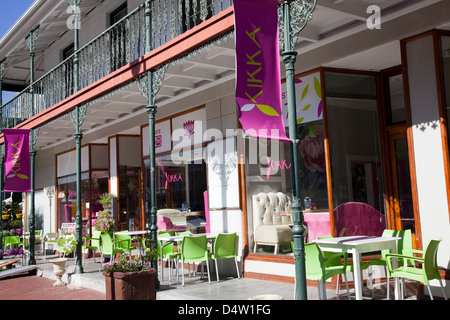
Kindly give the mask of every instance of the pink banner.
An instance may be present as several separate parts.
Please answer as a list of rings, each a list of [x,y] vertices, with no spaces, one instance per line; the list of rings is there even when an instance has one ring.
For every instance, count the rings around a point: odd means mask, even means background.
[[[281,98],[280,63],[279,50],[277,4],[279,0],[234,0],[236,55],[236,99],[239,111],[239,119],[243,129],[248,135],[259,138],[277,139],[290,141],[286,136],[285,129],[282,117]]]
[[[5,169],[4,192],[29,192],[31,189],[31,181],[29,143],[30,129],[3,129],[5,145]]]

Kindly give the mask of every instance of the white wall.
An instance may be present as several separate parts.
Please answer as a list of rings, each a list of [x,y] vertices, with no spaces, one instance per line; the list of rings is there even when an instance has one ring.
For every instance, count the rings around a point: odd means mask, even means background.
[[[445,175],[443,158],[441,132],[439,122],[439,115],[435,66],[432,35],[407,43],[406,47],[409,91],[410,96],[414,154],[422,237],[422,242],[424,249],[430,239],[443,238],[438,251],[438,264],[448,269],[450,257],[450,230],[448,201],[446,191]]]

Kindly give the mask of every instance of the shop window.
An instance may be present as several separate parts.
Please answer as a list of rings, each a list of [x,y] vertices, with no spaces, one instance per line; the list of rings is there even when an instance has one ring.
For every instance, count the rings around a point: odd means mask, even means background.
[[[328,133],[330,148],[333,200],[334,210],[339,205],[349,202],[362,202],[368,204],[383,214],[384,213],[383,182],[378,120],[376,86],[375,76],[367,75],[329,72],[325,72],[325,84],[328,127]],[[385,221],[384,217],[380,217],[381,224]],[[362,220],[362,224],[367,223]]]
[[[121,165],[119,167],[119,196],[118,198],[120,211],[119,214],[119,230],[126,230],[133,231],[142,229],[141,200],[141,169],[136,167]]]
[[[441,48],[441,54],[442,70],[444,86],[444,90],[445,100],[444,98],[447,120],[447,131],[449,131],[450,111],[450,36],[440,36]],[[450,138],[450,134],[447,134],[448,140]],[[449,141],[450,145],[450,139]]]
[[[76,174],[63,177],[58,177],[57,212],[58,215],[57,224],[59,230],[62,223],[75,223],[77,208],[77,181]],[[81,203],[82,207],[81,209],[82,217],[86,218],[86,206],[89,201],[89,173],[84,171],[81,175]],[[83,219],[83,227],[87,226],[87,220],[88,219]]]
[[[403,83],[403,76],[400,69],[390,73],[385,74],[384,79],[386,91],[386,121],[387,125],[391,125],[401,123],[405,123],[406,119],[404,98]]]
[[[185,213],[188,229],[195,232],[200,231],[205,221],[204,213],[205,209],[203,192],[207,190],[206,173],[206,165],[203,159],[203,148],[189,149],[184,151],[158,156],[156,159],[156,209],[175,209]],[[150,181],[149,183],[150,172],[149,159],[145,159],[144,162],[146,172],[145,176],[146,196],[146,206],[148,206],[148,200],[150,196]]]

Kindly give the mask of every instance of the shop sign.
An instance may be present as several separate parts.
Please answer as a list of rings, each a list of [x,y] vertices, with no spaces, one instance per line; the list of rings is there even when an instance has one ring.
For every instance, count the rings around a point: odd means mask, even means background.
[[[256,138],[287,140],[285,129],[283,124],[281,103],[280,56],[279,52],[277,0],[235,0],[234,4],[236,55],[236,98],[239,114],[239,120],[245,133]]]
[[[314,121],[323,119],[322,100],[320,77],[320,73],[319,72],[295,79],[296,109],[297,125],[299,125]],[[281,87],[281,91],[283,111],[283,118],[285,127],[288,127],[288,118],[289,116],[288,111],[287,94],[286,83],[283,83]]]
[[[7,192],[27,192],[31,191],[31,178],[30,158],[29,147],[30,129],[3,129],[5,145],[5,168],[4,191]]]

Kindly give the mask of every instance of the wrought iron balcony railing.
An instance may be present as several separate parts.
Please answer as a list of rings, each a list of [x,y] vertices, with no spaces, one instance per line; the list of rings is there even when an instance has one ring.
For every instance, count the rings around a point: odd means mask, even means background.
[[[1,107],[1,128],[11,128],[58,103],[75,93],[75,87],[74,58],[78,55],[79,63],[78,89],[82,89],[99,80],[116,70],[146,54],[146,35],[147,29],[151,30],[151,48],[155,49],[224,10],[232,5],[232,0],[151,0],[151,28],[146,27],[144,3],[78,50],[72,55],[30,85],[15,97]]]

